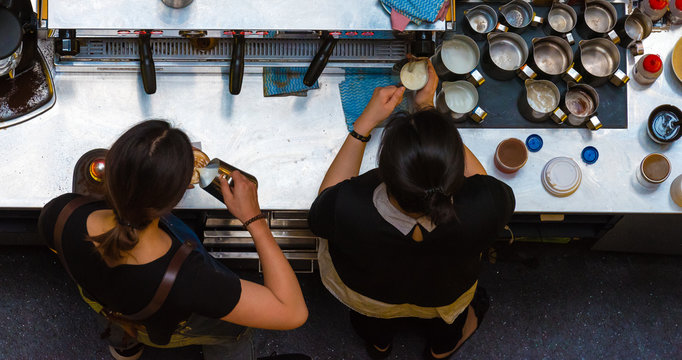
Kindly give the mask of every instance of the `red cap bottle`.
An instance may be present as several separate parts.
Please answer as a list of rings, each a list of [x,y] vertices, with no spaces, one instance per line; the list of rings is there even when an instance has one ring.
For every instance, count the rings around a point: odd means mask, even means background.
[[[649,0],[649,4],[653,10],[660,10],[665,9],[668,5],[668,0]]]
[[[661,58],[657,55],[653,54],[649,55],[644,56],[643,62],[643,66],[644,70],[649,71],[647,72],[655,73],[659,71],[662,67],[662,62]]]

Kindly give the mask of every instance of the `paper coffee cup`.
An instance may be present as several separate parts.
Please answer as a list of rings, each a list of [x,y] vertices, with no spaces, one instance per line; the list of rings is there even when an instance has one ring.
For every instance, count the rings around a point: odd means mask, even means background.
[[[670,161],[664,155],[657,153],[652,153],[645,157],[640,164],[637,178],[641,185],[647,188],[654,188],[667,179],[671,171]]]
[[[672,199],[678,206],[682,207],[682,175],[680,175],[672,182],[670,190],[670,195]]]
[[[505,173],[514,173],[524,166],[528,158],[528,153],[524,142],[515,138],[508,138],[499,143],[496,149],[494,158],[495,166],[501,171]]]

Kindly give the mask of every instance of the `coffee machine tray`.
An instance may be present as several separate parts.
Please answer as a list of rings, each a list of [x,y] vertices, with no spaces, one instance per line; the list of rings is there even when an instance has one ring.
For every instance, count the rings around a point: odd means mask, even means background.
[[[17,75],[13,80],[8,77],[0,79],[0,129],[15,125],[35,117],[50,109],[55,104],[56,98],[54,90],[53,79],[50,69],[41,51],[38,49],[39,56],[36,59],[33,67]]]

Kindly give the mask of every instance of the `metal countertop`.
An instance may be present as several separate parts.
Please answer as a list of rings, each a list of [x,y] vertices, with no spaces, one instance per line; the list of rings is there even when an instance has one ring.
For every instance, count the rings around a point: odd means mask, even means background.
[[[53,29],[88,29],[92,30],[141,29],[216,30],[283,30],[287,31],[308,30],[391,30],[390,17],[377,0],[257,0],[241,1],[201,0],[193,1],[187,8],[175,9],[164,5],[160,0],[148,1],[122,0],[115,3],[97,1],[72,0],[68,1],[49,1],[48,6],[49,19],[48,26]],[[411,23],[406,30],[445,30],[445,21],[438,21],[417,26]]]
[[[253,174],[259,179],[260,205],[265,209],[308,209],[316,195],[318,187],[328,167],[347,134],[338,86],[344,77],[329,71],[320,78],[320,90],[309,91],[307,97],[262,97],[262,76],[250,72],[245,75],[242,93],[237,96],[229,96],[227,75],[209,74],[191,75],[158,73],[158,92],[150,96],[145,94],[138,74],[58,73],[55,78],[57,101],[53,108],[39,117],[0,131],[0,142],[3,152],[0,162],[0,208],[38,208],[54,197],[71,190],[73,166],[80,155],[90,149],[108,146],[125,130],[142,119],[162,118],[185,130],[193,141],[200,141],[205,152]],[[666,146],[657,145],[646,135],[646,124],[650,111],[658,105],[667,103],[682,107],[682,85],[675,79],[671,69],[671,47],[682,35],[682,26],[671,31],[652,34],[644,43],[647,53],[660,53],[666,67],[660,79],[650,87],[642,87],[633,80],[629,82],[628,103],[629,123],[627,129],[602,129],[595,132],[585,129],[462,129],[461,134],[465,142],[478,157],[491,175],[500,178],[513,188],[517,199],[516,212],[601,213],[682,213],[682,209],[671,200],[668,190],[674,178],[682,173],[682,142]],[[582,184],[576,193],[566,198],[556,198],[546,192],[540,183],[540,172],[547,161],[557,155],[575,158],[583,172]],[[492,165],[495,146],[504,138],[515,137],[523,140],[533,132],[544,138],[544,147],[537,153],[531,153],[527,164],[515,175],[502,174]],[[672,161],[672,172],[669,178],[654,191],[644,190],[634,178],[642,157],[651,152],[664,153]],[[179,208],[218,209],[224,206],[200,189],[188,190]],[[361,172],[374,168],[381,130],[377,129],[368,145]],[[580,161],[580,152],[587,144],[596,147],[601,154],[597,163],[588,166]],[[628,59],[628,71],[631,75],[634,58]]]

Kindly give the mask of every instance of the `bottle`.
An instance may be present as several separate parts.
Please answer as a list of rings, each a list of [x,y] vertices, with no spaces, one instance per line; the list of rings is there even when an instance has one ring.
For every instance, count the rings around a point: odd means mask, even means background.
[[[645,0],[640,3],[640,8],[644,14],[650,17],[653,22],[657,21],[663,17],[667,11],[668,4],[668,0]]]
[[[635,81],[641,84],[646,85],[652,84],[660,75],[662,73],[663,65],[661,58],[657,55],[653,54],[648,54],[643,56],[639,59],[635,65],[634,70],[634,77]]]
[[[682,24],[682,0],[677,0],[670,4],[670,10],[671,14],[670,18],[672,23],[673,24],[677,25]]]

